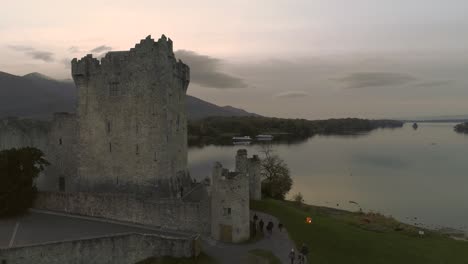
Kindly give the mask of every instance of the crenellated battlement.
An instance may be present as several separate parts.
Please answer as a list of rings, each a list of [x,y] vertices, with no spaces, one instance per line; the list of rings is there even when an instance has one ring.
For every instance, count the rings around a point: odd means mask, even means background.
[[[163,35],[156,41],[149,35],[138,43],[128,51],[113,51],[109,52],[100,60],[89,54],[80,59],[74,58],[71,63],[72,75],[74,80],[80,85],[86,83],[90,76],[95,75],[112,72],[122,72],[126,70],[128,65],[138,64],[147,69],[153,67],[159,70],[171,64],[174,76],[182,80],[184,90],[186,91],[190,78],[190,72],[189,67],[180,60],[176,60],[173,50],[173,43],[171,39]]]
[[[157,42],[153,41],[155,40],[151,38],[151,35],[149,35],[144,39],[141,40],[140,43],[137,43],[134,48],[130,48],[130,52],[135,52],[139,50],[155,50],[159,52],[165,52],[169,55],[170,55],[174,56],[173,49],[173,43],[171,39],[169,37],[169,39],[163,34]]]
[[[100,63],[98,59],[94,58],[93,58],[92,54],[89,54],[84,57],[78,61],[75,57],[71,62],[71,64],[72,76],[75,82],[79,85],[86,81],[87,76],[89,76],[94,73],[100,70]]]

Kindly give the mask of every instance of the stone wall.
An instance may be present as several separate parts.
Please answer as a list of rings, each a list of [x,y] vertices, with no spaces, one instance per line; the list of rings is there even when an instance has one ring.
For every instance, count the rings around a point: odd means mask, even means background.
[[[176,238],[151,234],[126,233],[110,236],[99,237],[69,241],[60,241],[21,247],[9,248],[0,249],[0,260],[2,264],[61,264],[65,263],[74,264],[132,264],[150,257],[170,256],[177,257],[187,257],[198,256],[200,252],[200,243],[198,237]]]
[[[115,190],[122,192],[167,192],[167,196],[175,196],[179,191],[180,187],[191,182],[187,177],[187,122],[185,106],[185,97],[190,78],[188,66],[176,60],[173,52],[172,41],[163,36],[156,42],[149,36],[129,51],[110,52],[100,61],[91,55],[72,61],[72,75],[78,89],[79,159],[78,173],[80,180],[80,190],[85,191],[109,192]]]
[[[253,155],[252,158],[248,158],[247,151],[246,149],[238,149],[236,156],[236,166],[235,171],[243,173],[249,178],[249,196],[251,200],[261,200],[261,161],[258,155]]]
[[[48,143],[45,149],[46,158],[51,164],[45,170],[38,188],[43,191],[74,191],[78,181],[77,174],[77,122],[75,114],[63,113],[55,113],[53,120],[50,125],[48,136]]]
[[[62,176],[65,190],[70,190],[75,185],[77,164],[76,163],[76,134],[77,130],[76,125],[76,117],[74,114],[62,113],[55,113],[52,121],[44,121],[14,118],[8,118],[0,120],[0,150],[6,149],[26,147],[34,147],[39,149],[44,152],[46,160],[51,164],[38,178],[36,184],[40,190],[54,191],[59,190],[59,178]]]
[[[261,200],[261,161],[260,159],[257,155],[253,155],[252,158],[248,158],[247,172],[249,179],[249,196],[251,200]]]
[[[236,172],[230,172],[222,167],[221,163],[216,163],[213,169],[212,175],[211,198],[211,234],[212,238],[226,242],[232,242],[236,243],[248,240],[250,235],[250,230],[249,191],[249,179],[244,173]]]
[[[50,129],[50,121],[42,121],[36,120],[13,118],[12,116],[11,118],[0,119],[0,150],[6,149],[26,147],[35,147],[40,149],[45,152],[45,150],[48,144],[48,136]]]
[[[163,200],[154,202],[150,201],[144,201],[135,197],[123,194],[109,193],[84,193],[80,192],[72,193],[48,192],[40,192],[33,208],[62,212],[79,215],[103,218],[164,228],[175,230],[187,231],[207,234],[209,231],[209,206],[208,202],[192,203],[174,199]]]

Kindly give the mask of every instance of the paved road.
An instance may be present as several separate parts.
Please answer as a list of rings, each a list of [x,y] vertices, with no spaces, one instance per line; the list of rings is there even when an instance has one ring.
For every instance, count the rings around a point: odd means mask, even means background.
[[[123,233],[134,232],[149,234],[155,233],[159,234],[175,236],[184,236],[183,234],[158,230],[135,225],[104,220],[94,219],[86,217],[79,217],[62,214],[35,211],[18,218],[0,219],[0,248],[12,246],[19,246],[32,244],[85,238]],[[16,234],[12,240],[16,225]]]
[[[207,254],[218,260],[220,263],[227,264],[233,264],[246,263],[245,259],[251,249],[263,249],[268,250],[275,254],[282,262],[282,263],[289,264],[288,257],[289,251],[295,246],[285,229],[280,233],[277,227],[278,221],[276,217],[259,212],[251,211],[251,217],[255,214],[266,223],[271,220],[275,225],[272,236],[265,235],[263,239],[254,243],[244,244],[230,244],[218,242],[208,239],[204,239],[203,251]]]

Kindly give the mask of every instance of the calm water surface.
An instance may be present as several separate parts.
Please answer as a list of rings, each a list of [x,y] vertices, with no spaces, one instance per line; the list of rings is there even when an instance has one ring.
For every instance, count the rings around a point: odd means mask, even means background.
[[[291,145],[283,144],[273,146],[276,152],[289,164],[294,183],[290,196],[301,191],[307,203],[352,210],[358,210],[358,206],[348,201],[355,201],[366,211],[377,211],[409,223],[421,223],[430,228],[449,227],[468,231],[468,136],[455,133],[453,129],[454,124],[446,123],[422,123],[416,131],[408,124],[400,129],[383,129],[359,136],[316,136],[303,143]],[[190,148],[189,153],[189,168],[194,178],[201,179],[209,175],[214,161],[219,161],[227,168],[234,169],[234,159],[237,149],[246,148],[250,154],[260,154],[258,146],[209,146],[201,148]]]

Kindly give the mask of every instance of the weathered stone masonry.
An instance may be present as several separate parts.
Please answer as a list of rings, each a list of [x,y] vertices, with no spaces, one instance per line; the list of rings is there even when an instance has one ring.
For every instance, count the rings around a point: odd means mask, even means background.
[[[80,193],[40,192],[35,203],[35,208],[51,211],[63,212],[78,215],[110,219],[126,222],[158,227],[172,230],[176,230],[207,234],[210,232],[210,219],[205,216],[210,215],[209,201],[203,200],[196,202],[184,202],[178,199],[162,199],[155,201],[142,200],[137,197],[131,195],[114,193]]]
[[[172,41],[163,35],[156,43],[149,36],[129,51],[117,52],[110,52],[100,61],[89,55],[79,60],[72,60],[72,75],[79,92],[78,117],[79,131],[78,172],[80,191],[114,191],[117,187],[118,191],[162,193],[175,194],[180,187],[188,183],[187,170],[187,120],[185,106],[185,98],[190,76],[188,66],[176,60],[173,52]]]
[[[45,154],[46,158],[52,165],[47,167],[43,174],[38,179],[37,185],[40,190],[47,191],[73,190],[76,186],[77,174],[76,151],[77,146],[76,137],[77,124],[75,115],[66,113],[55,113],[52,121],[43,121],[13,118],[8,118],[0,120],[0,150],[5,149],[25,147],[35,147],[42,150]]]
[[[226,242],[242,242],[248,240],[250,235],[250,226],[249,221],[250,217],[249,202],[249,181],[248,177],[245,173],[235,172],[230,172],[222,167],[221,163],[216,163],[213,169],[212,175],[211,198],[211,235],[214,239]]]
[[[65,263],[70,264],[129,264],[138,262],[150,257],[168,256],[179,257],[191,257],[200,253],[199,239],[196,235],[184,238],[177,238],[151,234],[125,233],[120,235],[105,236],[68,241],[59,241],[48,243],[20,247],[0,249],[0,260],[6,264],[61,264]]]
[[[257,155],[253,155],[252,158],[248,158],[247,151],[246,149],[238,149],[236,156],[236,166],[235,170],[238,172],[243,173],[248,177],[249,181],[249,196],[251,200],[261,200],[261,163],[260,159]]]

